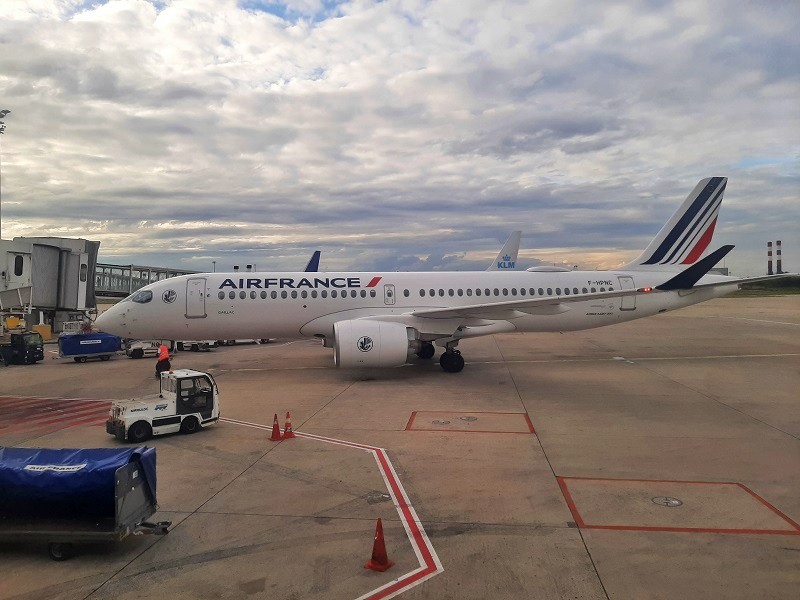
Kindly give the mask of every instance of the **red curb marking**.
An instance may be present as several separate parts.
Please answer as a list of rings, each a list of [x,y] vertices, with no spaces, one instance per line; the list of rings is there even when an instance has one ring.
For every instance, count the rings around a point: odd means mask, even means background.
[[[420,522],[418,517],[405,492],[384,449],[377,447],[297,431],[295,436],[360,449],[371,453],[375,459],[392,498],[413,548],[420,562],[420,567],[387,584],[360,596],[357,600],[384,600],[395,596],[444,570]],[[221,421],[272,431],[270,426],[221,417]]]
[[[656,531],[686,533],[716,533],[739,534],[792,535],[800,535],[800,525],[791,519],[763,498],[739,482],[720,482],[698,481],[666,480],[573,477],[566,477],[556,476],[557,481],[570,511],[577,526],[582,529],[616,530],[623,531]],[[566,483],[567,479],[586,481],[635,482],[668,483],[704,485],[735,485],[747,492],[794,528],[793,530],[750,529],[675,527],[649,526],[599,525],[588,524],[583,520],[567,487]]]

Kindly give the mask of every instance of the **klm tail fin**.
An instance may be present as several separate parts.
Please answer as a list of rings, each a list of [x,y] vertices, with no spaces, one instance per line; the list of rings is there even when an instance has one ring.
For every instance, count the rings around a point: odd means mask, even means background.
[[[710,243],[712,238],[727,182],[726,177],[711,177],[700,181],[675,213],[638,258],[621,268],[625,270],[679,270],[684,265],[694,264],[701,256]]]
[[[521,236],[521,231],[513,231],[507,240],[497,256],[487,268],[486,271],[505,270],[514,270],[518,255]]]
[[[319,263],[320,259],[321,251],[317,250],[313,254],[308,263],[305,269],[305,272],[318,272],[319,268]]]

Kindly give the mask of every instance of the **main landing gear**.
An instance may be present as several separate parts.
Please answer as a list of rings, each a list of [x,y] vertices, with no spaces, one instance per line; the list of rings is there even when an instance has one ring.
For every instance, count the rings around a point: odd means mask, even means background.
[[[457,373],[463,370],[465,362],[460,351],[450,347],[447,347],[445,352],[440,356],[440,365],[445,372],[452,373]]]

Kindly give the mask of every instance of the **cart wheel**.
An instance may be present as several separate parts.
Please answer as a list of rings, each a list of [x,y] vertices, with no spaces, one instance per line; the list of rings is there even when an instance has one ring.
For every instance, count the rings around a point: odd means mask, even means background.
[[[138,359],[142,359],[144,355],[144,351],[140,348],[138,348],[131,351],[131,358]]]
[[[74,552],[73,544],[69,543],[50,543],[48,547],[48,553],[51,559],[55,561],[63,561],[67,560],[73,556]]]
[[[184,419],[181,425],[181,432],[185,434],[190,434],[195,433],[200,430],[200,425],[196,417],[191,416]]]
[[[110,360],[111,356],[107,355],[105,355],[100,357],[102,361],[106,361]]]
[[[128,430],[128,440],[135,443],[140,443],[148,439],[152,433],[152,428],[146,421],[140,421],[134,423]]]

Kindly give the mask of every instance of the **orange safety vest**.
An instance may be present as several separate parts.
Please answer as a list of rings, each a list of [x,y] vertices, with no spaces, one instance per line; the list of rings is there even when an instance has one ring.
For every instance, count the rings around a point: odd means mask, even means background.
[[[159,348],[159,353],[158,360],[161,361],[168,360],[169,358],[169,353],[168,349],[166,345],[162,344]]]

